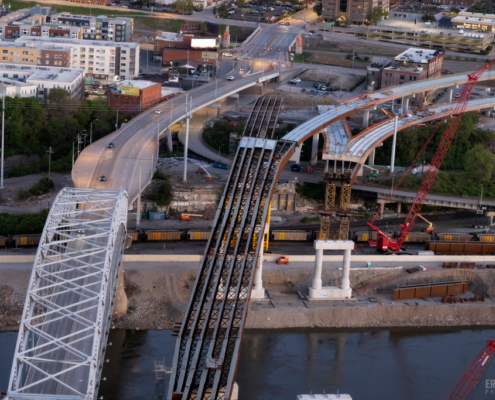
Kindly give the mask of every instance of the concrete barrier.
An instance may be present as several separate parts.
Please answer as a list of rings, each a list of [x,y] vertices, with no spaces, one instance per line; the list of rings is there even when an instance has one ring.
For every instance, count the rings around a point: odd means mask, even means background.
[[[253,32],[246,40],[242,42],[241,47],[241,48],[246,46],[262,31],[261,27],[258,26]]]

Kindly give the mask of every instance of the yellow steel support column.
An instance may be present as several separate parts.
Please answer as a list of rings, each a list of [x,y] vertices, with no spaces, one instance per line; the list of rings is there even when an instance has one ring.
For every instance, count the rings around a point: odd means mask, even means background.
[[[323,240],[329,240],[330,232],[331,219],[330,216],[326,215],[321,215],[321,220],[320,231],[318,239]]]
[[[341,217],[339,224],[339,240],[348,240],[349,236],[349,232],[350,218],[348,217]]]
[[[333,207],[335,206],[336,188],[335,184],[326,183],[325,200],[325,210],[329,210]]]
[[[343,210],[349,208],[351,197],[351,187],[349,184],[345,184],[341,187],[340,206]]]
[[[267,220],[266,224],[268,232],[264,235],[264,252],[266,252],[268,251],[269,241],[269,237],[270,235],[269,230],[271,214],[271,201],[269,204],[269,208],[267,216]],[[266,232],[266,227],[265,230]]]

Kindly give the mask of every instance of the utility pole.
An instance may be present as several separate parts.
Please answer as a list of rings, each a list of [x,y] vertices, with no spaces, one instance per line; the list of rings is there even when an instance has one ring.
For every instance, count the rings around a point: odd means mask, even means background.
[[[49,166],[48,177],[50,180],[51,164],[51,154],[53,153],[52,148],[50,145],[48,152],[47,150],[47,153],[49,153]]]
[[[118,127],[118,115],[119,111],[117,108],[116,121],[116,125],[115,123],[116,129],[117,131]]]
[[[2,97],[2,128],[1,149],[1,158],[0,185],[0,189],[4,188],[3,180],[4,180],[4,131],[5,103],[5,93]]]
[[[96,121],[98,121],[98,119],[96,119],[90,123],[90,145],[92,142],[92,123]]]
[[[140,166],[139,173],[139,182],[137,203],[136,218],[136,229],[137,231],[140,227],[141,207],[141,168]]]
[[[72,169],[74,166],[74,140],[73,142],[72,157]]]

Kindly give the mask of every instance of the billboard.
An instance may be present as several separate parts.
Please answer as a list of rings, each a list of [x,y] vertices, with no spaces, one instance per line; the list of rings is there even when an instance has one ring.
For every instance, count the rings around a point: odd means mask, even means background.
[[[191,42],[191,47],[194,48],[215,48],[217,45],[217,41],[214,37],[214,39],[192,39]]]
[[[122,85],[120,86],[121,94],[136,96],[140,96],[138,95],[140,94],[139,87],[127,85]]]

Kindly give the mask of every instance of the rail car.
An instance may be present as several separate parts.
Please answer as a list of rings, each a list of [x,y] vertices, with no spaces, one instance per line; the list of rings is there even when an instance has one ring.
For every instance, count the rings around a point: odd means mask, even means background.
[[[129,228],[127,235],[131,237],[133,242],[199,241],[207,241],[210,237],[210,230],[203,229],[151,230],[137,231]],[[466,242],[491,242],[495,243],[495,235],[483,234],[439,233],[412,232],[406,241],[407,243],[425,243],[430,241],[453,242],[451,243]],[[320,238],[320,230],[288,230],[272,229],[270,231],[269,240],[276,242],[310,242]],[[40,243],[41,238],[41,234],[28,234],[20,235],[0,236],[0,247],[13,247],[36,246]],[[376,231],[352,231],[348,237],[358,243],[366,242],[370,239],[376,239]],[[330,232],[330,239],[338,239],[338,232]],[[392,237],[398,233],[395,232],[385,232]]]

